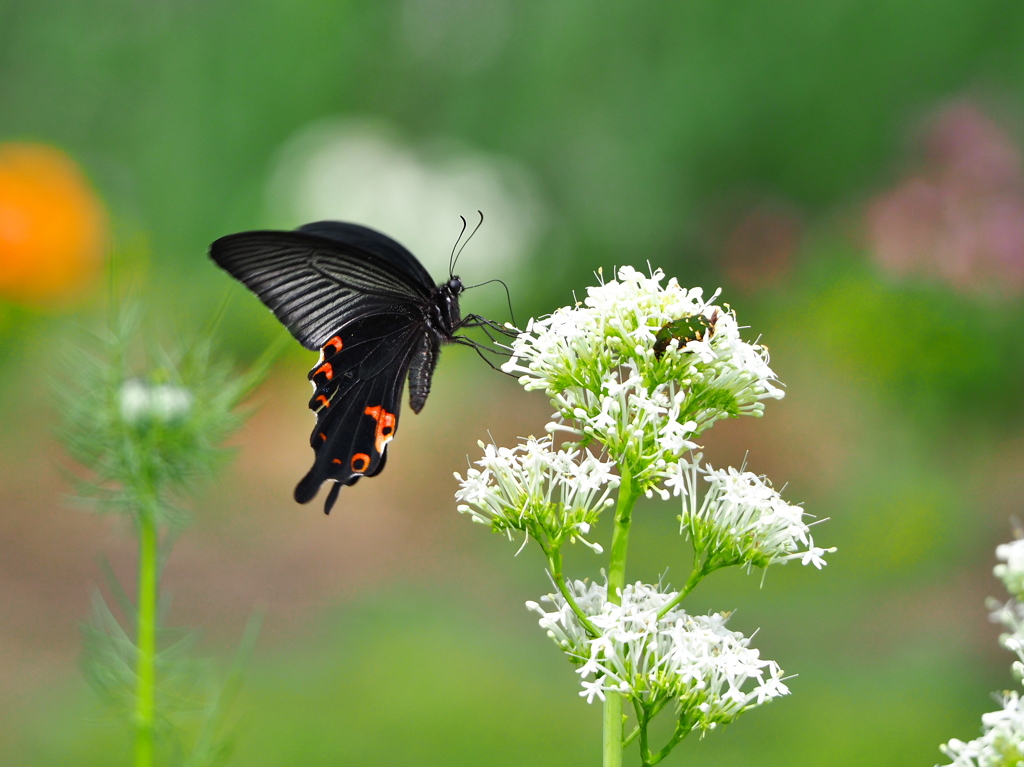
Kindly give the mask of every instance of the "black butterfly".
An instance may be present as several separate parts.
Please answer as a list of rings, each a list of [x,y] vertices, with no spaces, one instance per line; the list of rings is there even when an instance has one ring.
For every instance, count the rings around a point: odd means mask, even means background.
[[[211,245],[210,256],[217,264],[252,290],[305,348],[321,351],[321,358],[308,375],[314,389],[309,405],[318,418],[310,440],[315,453],[314,465],[294,490],[296,502],[308,503],[327,479],[335,482],[325,501],[325,514],[330,512],[342,485],[354,485],[360,477],[378,475],[386,465],[386,446],[396,433],[405,377],[409,379],[411,409],[418,414],[425,404],[441,346],[446,343],[478,344],[455,333],[464,327],[500,327],[473,314],[462,319],[458,299],[465,287],[456,275],[436,286],[425,268],[405,247],[381,233],[356,224],[326,221],[306,225],[294,231],[250,231],[222,237]]]

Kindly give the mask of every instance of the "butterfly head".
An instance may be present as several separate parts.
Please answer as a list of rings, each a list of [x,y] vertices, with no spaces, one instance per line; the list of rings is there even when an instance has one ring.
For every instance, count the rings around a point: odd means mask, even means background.
[[[433,324],[436,330],[440,332],[446,338],[450,336],[461,320],[461,313],[458,298],[465,288],[461,280],[455,276],[451,276],[448,281],[440,284],[435,290],[434,297],[431,303],[433,310]]]

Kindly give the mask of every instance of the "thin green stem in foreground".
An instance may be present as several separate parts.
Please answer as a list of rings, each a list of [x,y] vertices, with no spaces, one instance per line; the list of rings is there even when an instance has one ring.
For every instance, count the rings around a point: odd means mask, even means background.
[[[138,517],[139,533],[139,547],[136,643],[137,650],[136,669],[134,767],[150,767],[153,763],[155,714],[157,593],[158,585],[158,536],[155,514],[151,508],[141,509]]]
[[[620,482],[614,524],[608,576],[607,593],[608,601],[614,604],[621,604],[622,592],[625,582],[625,569],[632,510],[639,495],[633,484],[632,475],[628,468],[620,465]],[[609,691],[605,699],[603,722],[603,767],[619,767],[622,763],[623,735],[623,695]]]

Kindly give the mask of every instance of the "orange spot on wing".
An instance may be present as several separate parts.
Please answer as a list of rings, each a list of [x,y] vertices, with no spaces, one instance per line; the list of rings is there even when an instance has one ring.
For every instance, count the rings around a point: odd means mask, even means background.
[[[374,418],[377,423],[375,438],[375,448],[378,453],[383,453],[385,446],[393,437],[396,424],[396,414],[387,412],[382,406],[374,406],[372,407],[367,407],[364,412]]]
[[[322,402],[325,408],[329,406],[331,402],[323,395],[321,395],[317,397],[317,401]]]
[[[334,353],[340,352],[343,347],[343,342],[340,336],[335,336],[327,341],[321,349],[325,352],[330,347],[334,349]]]
[[[336,464],[340,464],[342,463],[341,459],[340,459],[334,458],[336,459],[332,459],[332,462]]]
[[[333,368],[331,363],[325,362],[318,368],[314,371],[313,375],[314,377],[322,373],[326,376],[327,380],[333,380]]]
[[[326,442],[327,438],[326,434],[321,432],[317,435],[321,438],[322,441]]]
[[[364,453],[356,453],[351,460],[351,467],[354,472],[361,473],[365,471],[370,462],[370,457]]]

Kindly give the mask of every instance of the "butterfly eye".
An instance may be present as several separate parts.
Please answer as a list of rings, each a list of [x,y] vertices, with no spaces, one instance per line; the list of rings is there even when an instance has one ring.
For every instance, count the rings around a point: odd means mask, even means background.
[[[455,293],[460,293],[463,288],[463,283],[458,277],[454,277],[449,280],[448,284],[448,288]]]

